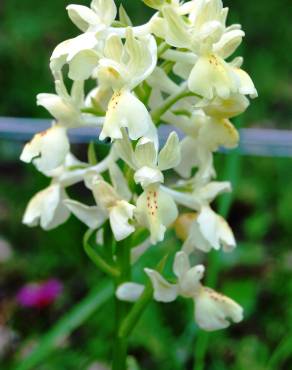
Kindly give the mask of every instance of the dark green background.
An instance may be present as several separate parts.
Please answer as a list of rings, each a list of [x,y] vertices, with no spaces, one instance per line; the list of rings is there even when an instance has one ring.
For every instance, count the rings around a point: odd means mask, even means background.
[[[290,370],[292,366],[292,199],[292,182],[291,159],[242,157],[234,170],[226,174],[227,155],[218,155],[216,161],[219,174],[233,177],[236,186],[229,221],[234,229],[239,244],[236,253],[227,257],[220,253],[222,269],[218,285],[220,290],[238,300],[245,308],[246,320],[230,329],[210,335],[206,361],[208,370],[265,370],[270,357],[276,358],[274,370]],[[0,359],[0,369],[14,369],[13,361],[19,357],[19,349],[40,339],[58,318],[83,297],[91,286],[97,284],[101,277],[86,257],[79,242],[85,229],[73,218],[63,227],[48,233],[38,229],[31,230],[21,225],[21,219],[26,203],[35,192],[49,183],[31,167],[18,162],[20,147],[14,143],[2,141],[0,147],[1,160],[0,207],[1,236],[13,244],[14,258],[7,264],[0,267],[0,321],[8,316],[8,324],[17,332],[18,338],[14,349],[4,359]],[[64,39],[76,36],[79,32],[67,17],[65,8],[70,2],[58,0],[43,1],[27,0],[1,0],[0,8],[0,116],[48,117],[46,111],[35,106],[35,94],[42,92],[53,92],[53,83],[48,66],[48,61],[53,48]],[[231,8],[229,22],[240,22],[247,34],[241,51],[245,58],[244,68],[250,73],[260,94],[243,117],[243,124],[250,127],[291,128],[292,92],[291,59],[291,16],[292,4],[290,0],[224,1]],[[197,332],[192,320],[192,307],[189,301],[179,300],[171,305],[152,304],[131,339],[131,351],[139,360],[142,369],[179,370],[192,368]],[[74,333],[65,346],[57,350],[35,369],[43,370],[85,369],[95,360],[108,361],[110,354],[113,314],[110,302],[104,309]],[[14,295],[24,282],[49,278],[55,276],[65,283],[64,295],[53,307],[41,312],[20,309],[14,303]],[[123,2],[136,25],[152,13],[138,0]],[[145,257],[150,264],[165,249],[156,246]],[[170,233],[166,246],[175,250],[177,246]],[[82,154],[85,148],[75,148]]]

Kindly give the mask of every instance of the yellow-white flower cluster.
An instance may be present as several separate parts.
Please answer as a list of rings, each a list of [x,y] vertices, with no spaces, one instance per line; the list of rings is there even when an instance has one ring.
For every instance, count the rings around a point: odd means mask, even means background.
[[[258,95],[250,76],[242,68],[243,58],[231,58],[245,35],[239,24],[226,26],[228,9],[224,8],[221,0],[192,0],[183,3],[177,0],[144,0],[145,4],[157,11],[143,26],[134,27],[123,9],[118,13],[114,0],[92,0],[90,7],[72,4],[67,7],[69,17],[82,33],[58,45],[51,56],[50,66],[55,82],[56,94],[39,94],[36,101],[55,118],[51,128],[36,135],[23,149],[20,160],[33,163],[39,171],[52,179],[49,187],[36,194],[29,203],[22,221],[29,226],[39,225],[46,230],[62,225],[72,213],[91,229],[102,229],[108,221],[117,242],[140,230],[148,230],[150,243],[155,244],[164,240],[166,230],[174,224],[178,235],[183,241],[182,251],[177,252],[173,268],[178,282],[172,285],[155,270],[145,269],[153,285],[155,300],[165,302],[173,301],[178,295],[194,299],[196,320],[201,329],[214,330],[227,327],[230,319],[235,322],[242,320],[242,308],[232,300],[200,284],[204,270],[202,265],[190,267],[188,256],[198,250],[208,252],[212,249],[229,251],[236,247],[235,238],[227,222],[211,208],[210,203],[220,194],[231,190],[230,183],[214,181],[216,174],[213,163],[213,154],[220,148],[235,148],[240,138],[230,119],[244,112],[249,104],[249,99]],[[70,152],[68,130],[87,126],[95,127],[100,140],[110,139],[112,144],[108,154],[99,164],[80,162]],[[93,194],[95,204],[90,206],[69,198],[65,189],[81,181]],[[136,300],[145,288],[130,282],[119,287],[116,294],[121,300]],[[162,124],[169,125],[171,133],[160,150],[158,128]],[[172,170],[171,182],[166,182],[165,171]],[[179,140],[176,130],[184,132],[183,140]]]

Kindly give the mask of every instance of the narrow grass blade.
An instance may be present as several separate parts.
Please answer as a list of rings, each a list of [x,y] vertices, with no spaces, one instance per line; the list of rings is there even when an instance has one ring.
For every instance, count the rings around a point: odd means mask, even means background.
[[[105,280],[96,287],[90,291],[88,295],[70,311],[62,317],[48,333],[43,336],[39,343],[30,355],[15,366],[14,370],[28,370],[33,369],[42,361],[54,350],[61,339],[71,334],[70,333],[81,325],[113,295],[113,287],[109,281]]]

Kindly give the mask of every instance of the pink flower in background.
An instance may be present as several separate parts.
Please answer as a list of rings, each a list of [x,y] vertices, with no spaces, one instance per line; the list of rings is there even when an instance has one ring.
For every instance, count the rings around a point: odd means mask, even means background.
[[[56,279],[51,279],[44,282],[38,283],[30,283],[23,286],[20,290],[17,295],[17,299],[20,305],[24,307],[35,308],[43,308],[48,306],[54,302],[58,297],[61,293],[63,289],[62,283]]]

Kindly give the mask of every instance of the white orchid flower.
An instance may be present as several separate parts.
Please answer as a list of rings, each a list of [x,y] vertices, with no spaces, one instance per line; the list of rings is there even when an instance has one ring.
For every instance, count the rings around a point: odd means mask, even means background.
[[[219,119],[231,118],[239,115],[247,109],[249,105],[249,101],[244,95],[238,94],[233,94],[227,99],[222,99],[217,97],[210,101],[210,100],[206,99],[202,99],[196,104],[196,108],[202,108],[207,115]]]
[[[238,145],[239,137],[238,131],[236,129],[228,119],[206,116],[202,110],[194,110],[191,116],[180,116],[170,113],[165,117],[165,121],[175,125],[182,130],[188,135],[181,142],[181,162],[175,169],[181,176],[187,178],[191,176],[192,167],[198,167],[200,176],[207,182],[215,173],[213,166],[213,158],[212,153],[216,151],[221,147],[230,149],[234,148]]]
[[[20,159],[26,163],[33,162],[36,167],[42,172],[46,172],[55,169],[63,164],[70,149],[70,145],[67,133],[68,128],[74,128],[93,124],[98,125],[98,118],[93,121],[88,119],[87,115],[80,112],[83,105],[84,97],[84,90],[83,83],[75,82],[72,87],[70,96],[61,80],[55,82],[58,95],[54,94],[39,94],[37,97],[37,104],[46,108],[49,112],[56,120],[50,128],[40,133],[36,134],[30,142],[26,144],[22,152]]]
[[[87,32],[76,37],[65,41],[59,44],[55,49],[52,54],[50,62],[50,67],[55,78],[59,78],[62,69],[65,64],[69,64],[69,78],[75,81],[80,81],[88,79],[91,75],[95,67],[96,67],[101,54],[102,43],[97,39],[95,34],[91,32]]]
[[[69,77],[73,80],[85,80],[90,77],[102,54],[102,47],[105,36],[102,33],[111,26],[116,16],[117,10],[113,0],[93,0],[91,3],[91,9],[85,6],[77,5],[69,5],[67,8],[69,16],[75,25],[85,33],[74,38],[64,41],[56,47],[51,57],[51,61],[50,66],[54,76],[58,76],[65,63],[69,64]]]
[[[224,329],[230,326],[230,320],[237,324],[243,320],[243,308],[233,300],[230,298],[217,292],[214,290],[203,286],[195,301],[195,319],[199,327],[206,331],[212,331]]]
[[[93,194],[98,206],[108,214],[109,219],[112,230],[116,240],[119,241],[127,237],[136,230],[133,225],[129,224],[129,220],[132,220],[134,215],[135,206],[129,203],[125,200],[121,198],[114,188],[104,181],[100,180],[101,181],[97,181],[93,188]]]
[[[232,231],[230,227],[226,221],[223,217],[217,214],[208,206],[203,206],[201,210],[190,226],[189,232],[188,236],[183,245],[183,250],[189,254],[195,250],[200,250],[207,253],[212,249],[218,250],[222,247],[225,252],[229,252],[233,250],[236,246],[236,242]]]
[[[224,181],[225,182],[213,181],[206,183],[196,176],[190,181],[185,182],[181,181],[176,185],[184,190],[175,189],[177,190],[166,187],[162,187],[164,191],[168,194],[179,204],[195,211],[200,211],[202,207],[208,205],[219,195],[227,192],[231,192],[231,186],[230,182]],[[185,191],[184,188],[188,188]]]
[[[195,63],[189,60],[189,54],[186,53],[184,58],[180,51],[182,65],[188,72],[188,86],[191,91],[207,99],[212,99],[216,96],[226,100],[233,94],[239,93],[253,97],[257,97],[257,92],[252,81],[246,72],[233,66],[232,63],[227,63],[223,60],[228,58],[237,48],[241,42],[244,34],[239,25],[234,25],[230,27],[225,26],[228,9],[222,7],[222,0],[200,0],[187,7],[189,12],[188,18],[184,17],[179,7],[171,5],[166,5],[162,7],[163,18],[158,17],[153,20],[153,31],[160,37],[164,38],[169,45],[179,48],[187,48],[193,52],[197,57]],[[164,58],[178,52],[175,51],[166,51]]]
[[[132,220],[134,215],[135,206],[128,202],[132,196],[121,171],[117,165],[112,162],[109,166],[111,179],[113,186],[104,181],[97,172],[88,170],[86,182],[87,185],[93,193],[96,202],[96,206],[88,206],[74,200],[66,200],[64,203],[73,214],[90,228],[92,229],[99,228],[108,218],[116,240],[119,241],[129,236],[135,229],[134,225],[129,224],[129,220]]]
[[[177,218],[178,213],[177,208],[172,198],[163,191],[159,186],[164,180],[162,171],[170,169],[176,166],[180,160],[180,155],[179,140],[176,132],[171,132],[165,145],[158,155],[154,142],[142,138],[137,144],[134,151],[132,145],[126,135],[123,140],[116,141],[116,150],[119,156],[131,167],[135,170],[134,179],[136,183],[140,183],[144,190],[137,200],[137,207],[135,215],[139,223],[143,226],[149,229],[151,236],[151,243],[162,241],[167,227]]]
[[[154,270],[146,268],[145,271],[152,283],[154,291],[154,299],[159,302],[169,303],[175,300],[179,296],[186,298],[190,298],[194,300],[195,310],[195,320],[200,328],[207,331],[212,331],[227,328],[231,322],[239,323],[243,318],[243,309],[233,300],[223,295],[218,293],[212,289],[206,287],[201,284],[205,269],[203,265],[198,265],[191,267],[187,253],[181,252],[177,252],[174,260],[173,271],[177,278],[177,284],[170,283],[158,272]],[[121,300],[134,302],[140,297],[144,290],[144,285],[128,282],[119,286],[116,292],[116,296]]]
[[[70,213],[68,209],[63,203],[69,199],[65,189],[70,186],[82,181],[88,172],[93,172],[96,174],[106,171],[114,158],[114,154],[112,151],[110,155],[97,165],[90,167],[85,163],[78,160],[71,154],[67,154],[63,165],[49,171],[42,171],[46,176],[52,178],[51,184],[45,189],[39,192],[30,200],[23,217],[23,223],[31,227],[39,225],[46,230],[52,229],[64,223],[69,217]]]
[[[30,142],[26,144],[21,154],[20,159],[28,164],[31,160],[40,171],[48,171],[58,167],[64,162],[65,158],[69,151],[70,147],[69,141],[66,132],[65,128],[57,124],[55,124],[49,129],[43,132],[36,134]]]
[[[212,248],[218,251],[222,245],[224,251],[232,251],[236,246],[236,242],[232,230],[224,218],[217,214],[210,208],[209,204],[220,194],[231,191],[231,186],[229,182],[210,182],[206,184],[196,177],[191,184],[192,192],[186,192],[170,189],[166,187],[162,189],[175,200],[179,204],[198,212],[198,214],[191,223],[188,224],[187,236],[183,246],[183,250],[188,253],[194,252],[195,248],[204,252],[209,252]]]
[[[215,54],[209,54],[200,57],[193,68],[189,77],[188,84],[190,91],[191,91],[200,95],[207,99],[213,99],[215,96],[227,100],[234,94],[250,95],[252,98],[257,96],[257,92],[251,79],[247,73],[241,69],[234,67],[223,60],[222,58]]]
[[[110,86],[114,89],[114,93],[109,103],[102,131],[99,138],[102,140],[109,136],[112,139],[118,139],[122,138],[122,127],[127,128],[131,139],[135,140],[147,134],[153,125],[150,115],[143,103],[136,97],[132,90],[149,76],[155,68],[157,60],[157,47],[154,37],[150,35],[143,37],[135,38],[132,29],[128,28],[126,34],[126,39],[124,45],[118,35],[110,35],[106,42],[104,50],[104,58],[100,59],[96,74],[101,86]]]
[[[63,205],[63,201],[67,198],[65,191],[60,184],[56,183],[52,183],[49,187],[37,193],[29,202],[24,214],[22,222],[28,226],[33,227],[39,225],[45,230],[49,230],[55,228],[65,222],[69,218],[70,214],[67,208]]]
[[[134,151],[130,141],[126,134],[122,137],[124,138],[116,141],[115,146],[116,154],[122,158],[131,168],[135,170],[134,179],[136,183],[140,183],[144,189],[153,184],[164,182],[163,171],[176,167],[181,160],[179,140],[177,134],[173,131],[169,136],[164,146],[158,154],[157,144],[144,137],[139,140]]]
[[[67,7],[68,14],[73,23],[83,32],[98,32],[111,26],[116,17],[117,13],[117,9],[114,0],[93,0],[89,8],[85,6],[72,4]]]

